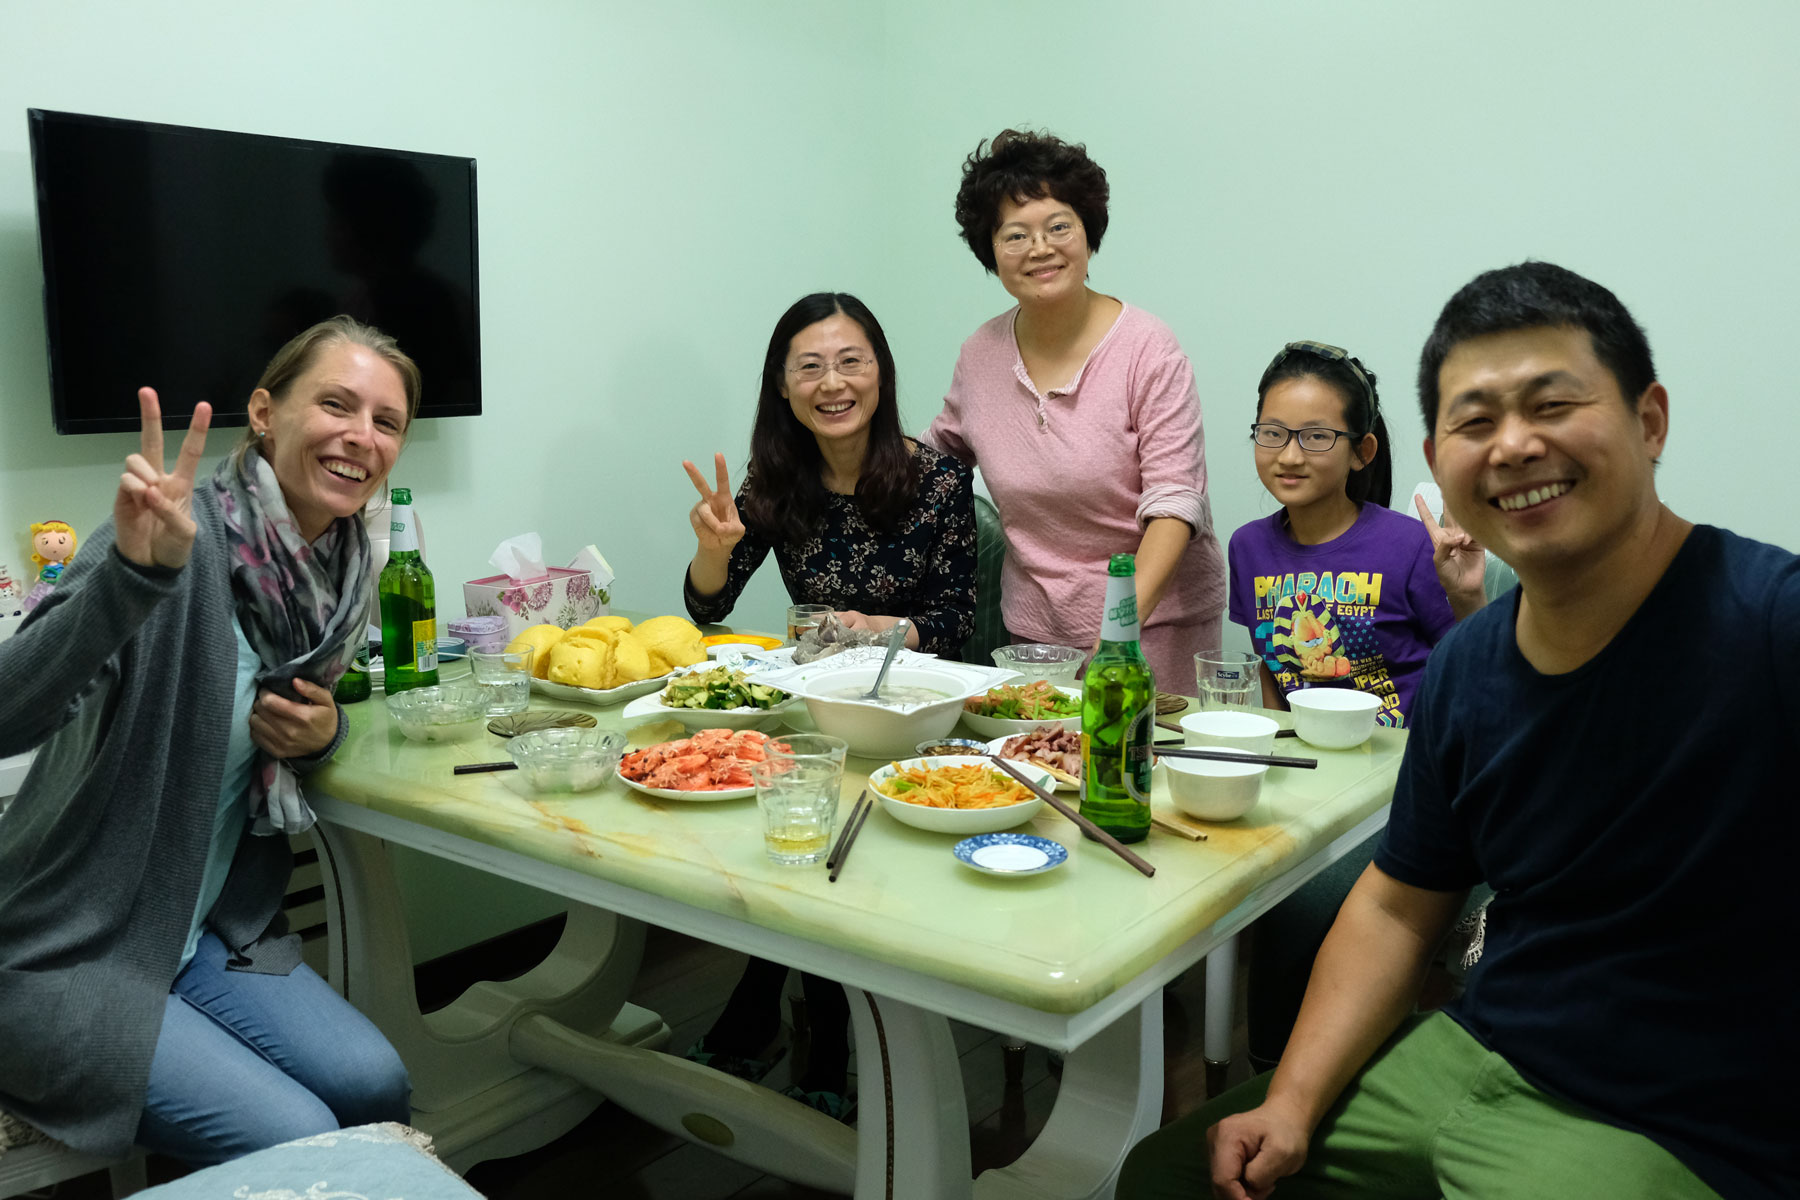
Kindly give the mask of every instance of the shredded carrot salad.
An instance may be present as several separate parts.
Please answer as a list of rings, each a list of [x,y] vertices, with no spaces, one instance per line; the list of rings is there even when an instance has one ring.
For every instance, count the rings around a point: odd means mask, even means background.
[[[1033,794],[1017,781],[990,767],[974,764],[929,768],[903,768],[895,762],[895,774],[879,781],[873,786],[885,796],[926,807],[970,810],[1002,807],[1034,799]]]

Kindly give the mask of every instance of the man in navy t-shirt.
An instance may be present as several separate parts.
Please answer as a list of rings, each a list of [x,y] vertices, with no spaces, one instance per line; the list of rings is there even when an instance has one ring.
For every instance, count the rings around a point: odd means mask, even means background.
[[[1447,303],[1421,356],[1420,387],[1431,467],[1461,527],[1516,569],[1521,587],[1455,628],[1429,660],[1384,841],[1321,949],[1300,1017],[1278,1068],[1147,1139],[1126,1162],[1121,1197],[1411,1197],[1800,1197],[1800,1023],[1792,938],[1800,904],[1788,877],[1800,845],[1793,761],[1800,704],[1787,664],[1800,663],[1800,558],[1678,517],[1657,499],[1654,470],[1669,431],[1668,402],[1642,332],[1611,291],[1557,266],[1529,263],[1480,275]],[[1457,1003],[1427,1018],[1410,1016],[1424,968],[1474,883],[1493,886],[1484,954]]]

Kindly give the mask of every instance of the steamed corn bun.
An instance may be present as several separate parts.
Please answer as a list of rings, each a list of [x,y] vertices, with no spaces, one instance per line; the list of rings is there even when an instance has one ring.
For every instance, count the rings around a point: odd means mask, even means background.
[[[605,615],[589,619],[575,629],[596,629],[619,633],[629,631],[632,627],[630,620],[622,616],[614,615]]]
[[[631,635],[646,645],[651,663],[651,674],[663,674],[675,667],[691,665],[705,660],[706,654],[700,631],[689,622],[677,616],[660,616],[647,620],[632,628]]]
[[[585,688],[600,689],[612,686],[607,680],[611,667],[612,650],[602,642],[583,640],[565,640],[550,651],[547,677],[551,682]]]
[[[565,632],[561,628],[552,624],[541,624],[527,627],[505,648],[509,652],[516,652],[525,649],[533,650],[532,670],[536,678],[547,678],[552,648],[560,642]]]
[[[632,632],[619,634],[612,647],[608,687],[615,687],[645,679],[660,672],[653,670],[648,649]]]

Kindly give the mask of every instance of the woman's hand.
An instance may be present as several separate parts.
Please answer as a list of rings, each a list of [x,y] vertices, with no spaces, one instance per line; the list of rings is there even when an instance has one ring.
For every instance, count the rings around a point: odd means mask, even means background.
[[[1415,506],[1432,542],[1434,568],[1457,619],[1461,620],[1486,605],[1483,585],[1486,563],[1485,549],[1461,528],[1446,510],[1441,520],[1434,518],[1423,496],[1414,494]]]
[[[684,460],[683,466],[701,498],[690,511],[690,520],[702,552],[727,558],[745,533],[735,502],[724,454],[718,453],[715,458],[717,488],[710,488],[695,464]]]
[[[267,689],[260,691],[253,705],[248,723],[253,742],[273,757],[283,759],[306,757],[324,750],[335,738],[338,725],[338,710],[330,690],[308,680],[295,678],[292,685],[301,700],[291,700]]]
[[[834,615],[849,629],[884,633],[892,628],[901,618],[887,615],[871,614],[864,614],[855,610],[841,610]],[[909,623],[904,643],[905,648],[915,650],[919,649],[919,635],[916,623]]]
[[[192,516],[192,497],[197,466],[204,448],[212,407],[204,402],[197,404],[172,473],[165,473],[162,424],[157,392],[147,387],[139,390],[141,423],[140,452],[127,458],[114,506],[115,543],[121,555],[137,566],[176,568],[186,565],[197,529]]]

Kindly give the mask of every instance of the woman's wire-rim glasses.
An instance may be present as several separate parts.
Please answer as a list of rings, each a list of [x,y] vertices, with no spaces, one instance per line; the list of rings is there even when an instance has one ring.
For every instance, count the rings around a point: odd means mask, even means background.
[[[811,360],[788,367],[788,374],[801,382],[813,383],[822,380],[829,369],[844,377],[854,377],[874,369],[876,364],[873,356],[861,354],[845,354],[829,364],[819,360]]]
[[[1010,257],[1024,256],[1040,235],[1046,243],[1053,246],[1062,246],[1073,240],[1077,229],[1077,223],[1070,219],[1062,218],[1053,221],[1046,227],[1040,230],[1027,230],[1022,227],[1011,227],[996,234],[994,239],[996,248],[1000,254]]]

